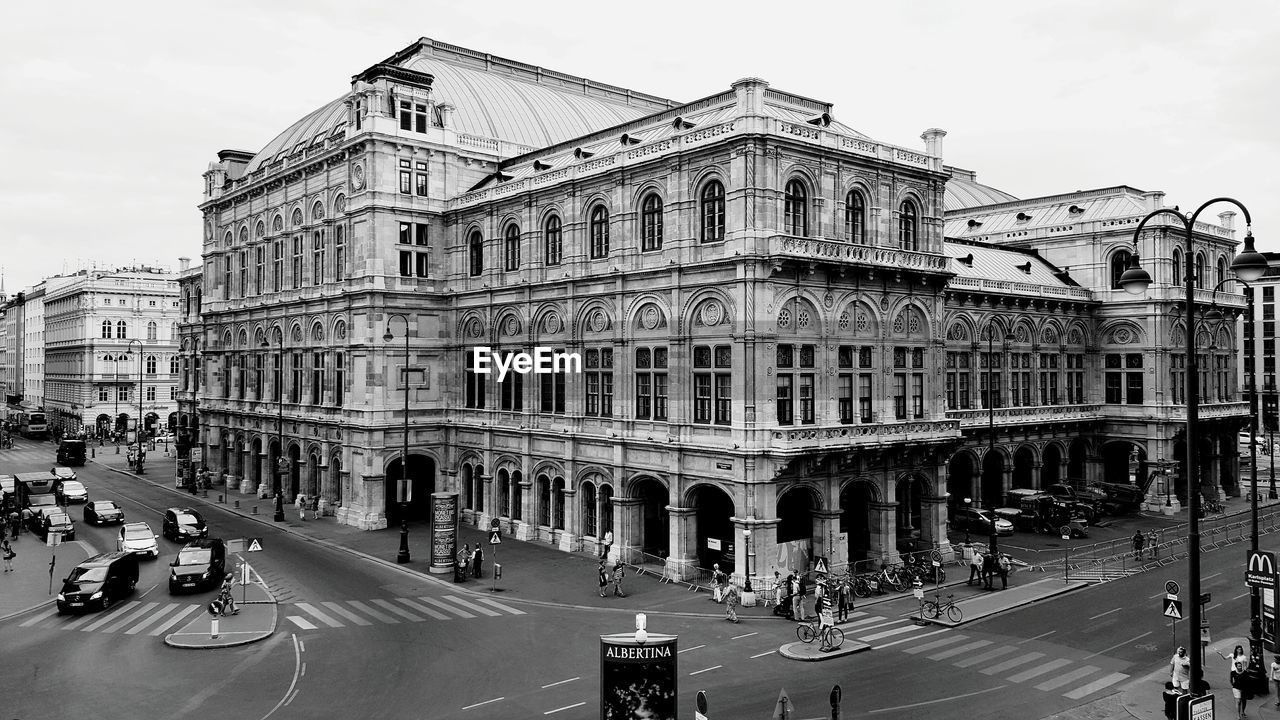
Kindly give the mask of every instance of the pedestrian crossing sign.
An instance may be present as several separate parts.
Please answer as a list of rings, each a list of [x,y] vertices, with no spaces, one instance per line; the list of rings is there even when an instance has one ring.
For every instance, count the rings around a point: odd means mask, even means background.
[[[1163,616],[1178,620],[1182,619],[1181,606],[1181,601],[1175,599],[1165,598]]]
[[[247,548],[247,552],[253,552],[262,551],[261,538],[250,538],[249,543]]]
[[[829,568],[827,558],[822,556],[815,556],[814,561],[814,572],[817,573],[825,574],[829,573]]]
[[[492,529],[489,533],[489,543],[492,545],[501,544],[501,531],[497,529]]]

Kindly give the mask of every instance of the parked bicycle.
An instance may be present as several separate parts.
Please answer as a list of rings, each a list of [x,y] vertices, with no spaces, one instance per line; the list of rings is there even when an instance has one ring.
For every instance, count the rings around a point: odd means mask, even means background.
[[[820,627],[816,620],[811,622],[800,624],[797,628],[797,634],[799,639],[806,644],[810,643],[817,637],[820,641],[820,650],[833,650],[839,648],[844,640],[844,632],[835,626]]]
[[[948,594],[945,602],[941,601],[939,596],[935,595],[933,600],[924,601],[922,611],[925,617],[933,619],[938,617],[944,613],[951,622],[958,623],[963,619],[962,611],[956,606],[953,594]]]

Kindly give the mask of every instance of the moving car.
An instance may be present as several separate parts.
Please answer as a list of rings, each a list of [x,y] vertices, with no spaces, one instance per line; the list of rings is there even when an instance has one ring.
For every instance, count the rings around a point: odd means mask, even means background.
[[[124,523],[124,512],[114,501],[106,500],[86,502],[83,513],[85,523],[97,525],[119,522]]]
[[[128,552],[137,555],[148,555],[153,558],[158,557],[159,553],[157,540],[159,535],[154,534],[148,524],[144,522],[131,522],[123,525],[117,539],[117,551]]]
[[[190,542],[180,550],[177,557],[171,564],[171,572],[168,585],[170,594],[192,591],[198,591],[218,586],[223,580],[226,570],[226,552],[224,543],[221,539],[207,538]]]
[[[77,473],[69,468],[60,467],[54,466],[50,471],[55,479],[55,483],[60,481],[73,480],[77,479]]]
[[[82,439],[63,439],[59,443],[56,453],[56,462],[60,464],[75,466],[83,466],[86,458],[86,442]]]
[[[77,565],[66,578],[56,600],[58,613],[81,611],[97,608],[103,611],[133,591],[138,579],[138,566],[136,558],[131,552],[112,552],[91,557]]]
[[[75,539],[75,528],[72,519],[62,508],[56,507],[52,508],[44,508],[39,512],[33,512],[29,522],[29,530],[46,540],[50,532],[57,532],[62,534],[62,539],[67,541]]]
[[[966,507],[954,510],[951,515],[951,524],[953,529],[990,535],[992,523],[990,512],[982,509]],[[1002,518],[996,518],[995,523],[996,535],[1012,535],[1014,530],[1014,524]]]
[[[172,507],[165,510],[162,526],[162,536],[175,542],[208,537],[208,528],[201,515],[193,509]]]
[[[79,480],[68,480],[62,482],[59,486],[57,494],[63,504],[78,503],[88,503],[88,493],[86,487]]]

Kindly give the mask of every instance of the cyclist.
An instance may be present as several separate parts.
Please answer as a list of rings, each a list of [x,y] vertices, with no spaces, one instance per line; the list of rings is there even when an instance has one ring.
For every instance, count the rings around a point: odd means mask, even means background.
[[[217,602],[223,607],[222,615],[234,615],[240,613],[233,596],[233,589],[236,583],[236,575],[240,569],[238,565],[235,572],[227,573],[224,577]]]

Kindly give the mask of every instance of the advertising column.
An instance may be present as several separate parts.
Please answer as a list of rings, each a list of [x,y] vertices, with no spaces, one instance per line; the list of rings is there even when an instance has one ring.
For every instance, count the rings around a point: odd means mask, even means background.
[[[457,532],[458,496],[457,492],[439,492],[431,494],[432,529],[432,547],[429,570],[430,574],[450,574],[454,572]]]
[[[642,640],[638,640],[635,633],[601,635],[601,720],[677,720],[677,637],[670,635],[649,634]]]

